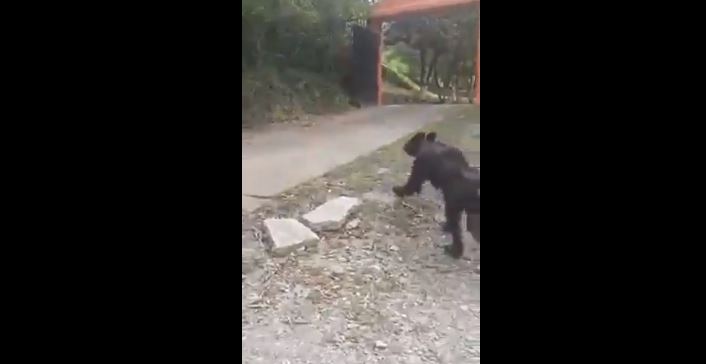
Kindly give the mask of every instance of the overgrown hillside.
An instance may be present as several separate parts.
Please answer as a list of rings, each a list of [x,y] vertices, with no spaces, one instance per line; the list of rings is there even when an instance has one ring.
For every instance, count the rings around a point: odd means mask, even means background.
[[[253,126],[263,123],[294,119],[304,114],[311,113],[315,114],[341,111],[348,108],[348,98],[342,87],[342,78],[346,71],[346,50],[351,41],[351,26],[364,23],[369,5],[368,0],[242,0],[242,126]]]

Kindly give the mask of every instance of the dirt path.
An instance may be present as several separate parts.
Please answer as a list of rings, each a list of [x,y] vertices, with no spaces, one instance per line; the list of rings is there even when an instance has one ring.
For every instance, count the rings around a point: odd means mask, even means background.
[[[279,125],[263,130],[243,133],[242,162],[242,193],[267,196],[276,194],[322,174],[361,155],[368,153],[394,141],[403,136],[426,125],[441,120],[442,111],[450,107],[442,105],[406,105],[364,109],[317,121],[310,127]],[[251,211],[261,205],[264,200],[243,196],[242,208]]]
[[[269,202],[252,212],[243,214],[243,231],[242,324],[242,363],[456,363],[471,364],[480,362],[480,275],[473,271],[480,260],[479,245],[466,233],[466,259],[455,260],[443,254],[441,246],[450,243],[450,238],[442,234],[439,227],[442,214],[440,194],[426,184],[421,195],[398,200],[390,192],[390,187],[405,180],[411,161],[401,150],[402,139],[286,191],[291,198]],[[262,253],[262,220],[266,217],[283,216],[296,218],[331,197],[340,195],[361,197],[365,202],[351,217],[346,228],[320,234],[322,239],[316,250],[301,250],[285,258],[271,258]],[[460,147],[473,164],[480,163],[479,110],[468,106],[444,112],[443,122],[426,124],[425,128],[437,131],[440,140]]]

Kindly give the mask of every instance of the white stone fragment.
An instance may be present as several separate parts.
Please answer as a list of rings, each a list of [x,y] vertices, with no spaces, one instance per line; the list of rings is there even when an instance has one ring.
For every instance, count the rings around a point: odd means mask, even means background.
[[[302,217],[314,228],[321,231],[326,230],[335,230],[341,228],[345,222],[352,209],[360,204],[360,200],[357,198],[341,196],[328,201]]]
[[[285,256],[293,251],[304,246],[310,246],[315,245],[319,242],[319,237],[307,227],[295,219],[287,218],[283,219],[277,218],[270,218],[265,220],[264,224],[271,239],[273,244],[271,252],[272,256]]]

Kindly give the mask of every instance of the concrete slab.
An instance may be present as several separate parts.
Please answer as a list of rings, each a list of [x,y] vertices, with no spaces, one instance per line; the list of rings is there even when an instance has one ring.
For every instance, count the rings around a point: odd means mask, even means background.
[[[346,221],[346,219],[354,207],[358,206],[361,202],[360,199],[352,197],[341,196],[328,201],[307,214],[303,215],[303,218],[315,229],[320,231],[329,230],[335,230],[341,228]]]
[[[287,218],[288,219],[270,218],[264,221],[265,226],[273,244],[271,252],[272,256],[284,256],[301,247],[318,243],[319,237],[311,230],[295,219]]]

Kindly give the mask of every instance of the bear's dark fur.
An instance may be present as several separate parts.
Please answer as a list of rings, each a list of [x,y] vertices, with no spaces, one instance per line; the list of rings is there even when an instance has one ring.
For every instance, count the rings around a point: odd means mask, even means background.
[[[471,220],[471,215],[480,215],[480,172],[470,166],[460,150],[440,142],[436,141],[436,133],[426,133],[421,132],[416,134],[402,147],[406,153],[414,158],[411,174],[405,186],[393,186],[393,191],[399,197],[420,193],[424,182],[429,181],[436,188],[441,190],[444,198],[446,222],[444,226],[444,230],[451,233],[453,238],[453,244],[444,248],[449,255],[457,258],[461,257],[463,253],[463,244],[461,230],[459,224],[461,212],[465,211],[467,216],[466,223],[467,230],[473,232],[476,239],[480,244],[479,226],[473,230]]]

